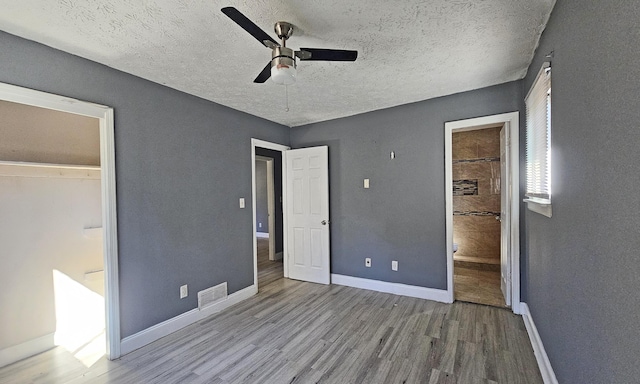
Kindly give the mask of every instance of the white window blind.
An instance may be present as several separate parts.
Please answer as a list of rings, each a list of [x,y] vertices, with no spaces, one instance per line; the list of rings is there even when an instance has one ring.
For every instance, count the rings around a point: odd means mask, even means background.
[[[551,180],[550,176],[551,156],[550,148],[551,140],[551,69],[549,63],[545,63],[539,73],[525,100],[526,108],[526,196],[530,201],[547,205],[551,205]]]

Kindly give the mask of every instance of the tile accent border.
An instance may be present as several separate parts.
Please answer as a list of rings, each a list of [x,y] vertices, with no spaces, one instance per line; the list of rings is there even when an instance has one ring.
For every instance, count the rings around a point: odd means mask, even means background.
[[[467,196],[478,195],[478,179],[464,179],[460,180],[453,180],[453,196]]]
[[[331,274],[331,284],[340,285],[386,293],[423,299],[447,303],[452,303],[447,290],[436,289],[383,281],[336,274]]]
[[[452,164],[469,163],[490,162],[498,162],[500,161],[500,157],[485,157],[487,158],[469,159],[464,159],[452,160]]]
[[[521,314],[530,339],[531,343],[543,380],[545,384],[558,384],[558,382],[536,327],[531,315],[528,305],[524,302],[520,302],[520,306]]]
[[[455,216],[499,216],[501,212],[495,211],[454,211],[453,214]]]

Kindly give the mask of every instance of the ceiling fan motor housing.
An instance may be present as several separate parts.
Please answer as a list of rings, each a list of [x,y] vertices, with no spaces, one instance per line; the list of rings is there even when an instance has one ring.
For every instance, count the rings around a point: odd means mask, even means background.
[[[264,46],[272,50],[272,57],[271,62],[266,65],[260,73],[254,80],[254,83],[263,83],[271,77],[275,83],[286,85],[293,84],[296,80],[296,58],[301,60],[324,61],[356,61],[358,51],[329,49],[307,48],[302,48],[298,51],[294,51],[286,47],[286,40],[291,37],[294,32],[295,27],[290,23],[282,21],[276,22],[274,26],[274,30],[276,34],[281,40],[281,44],[276,41],[259,27],[234,7],[225,7],[220,10],[233,21],[250,34]]]
[[[272,80],[278,84],[290,85],[294,83],[296,79],[296,63],[294,51],[286,47],[283,46],[279,47],[275,47],[272,52],[271,73]]]

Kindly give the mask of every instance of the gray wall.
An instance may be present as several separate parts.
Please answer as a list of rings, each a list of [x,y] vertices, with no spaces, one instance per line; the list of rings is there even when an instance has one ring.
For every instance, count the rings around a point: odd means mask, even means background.
[[[332,273],[441,289],[446,289],[445,187],[444,156],[444,122],[520,110],[522,94],[522,82],[512,82],[496,86],[340,119],[292,128],[291,143],[294,148],[321,145],[329,145],[331,237],[331,267]],[[399,261],[399,272],[391,272],[391,260]],[[371,189],[363,189],[363,178],[370,178]],[[372,257],[372,268],[366,268],[363,261],[367,257]],[[392,149],[397,155],[393,161],[389,156]]]
[[[275,226],[275,253],[283,252],[283,214],[282,191],[282,152],[264,148],[256,147],[255,149],[256,155],[267,157],[274,159],[274,192],[275,204],[274,208],[275,220],[274,218]]]
[[[114,107],[115,125],[121,313],[122,336],[126,337],[196,307],[198,291],[228,280],[229,294],[253,284],[252,229],[252,210],[249,203],[246,209],[239,209],[238,199],[244,196],[247,202],[251,202],[251,137],[287,145],[289,141],[288,128],[118,71],[84,59],[1,32],[0,37],[0,81]],[[188,283],[190,295],[184,299],[179,299],[179,287]]]
[[[524,84],[527,91],[547,53],[554,50],[552,65],[552,193],[553,217],[549,218],[525,210],[528,265],[528,304],[557,377],[561,383],[625,383],[638,382],[640,375],[638,360],[640,353],[640,282],[639,241],[640,211],[638,165],[640,161],[640,109],[638,103],[640,95],[640,4],[636,1],[603,2],[571,0],[558,0]]]
[[[265,161],[255,160],[255,167],[256,189],[256,228],[257,232],[268,232],[268,208],[267,175],[267,167]],[[259,224],[263,224],[261,229]]]

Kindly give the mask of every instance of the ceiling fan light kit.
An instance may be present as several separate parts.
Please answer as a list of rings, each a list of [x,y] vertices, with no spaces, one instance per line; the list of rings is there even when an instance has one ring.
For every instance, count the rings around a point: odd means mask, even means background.
[[[295,58],[293,50],[285,47],[277,47],[272,50],[271,73],[271,78],[276,84],[285,85],[295,84],[297,71]]]
[[[328,49],[300,48],[299,52],[286,47],[286,41],[293,34],[294,26],[287,22],[276,22],[274,28],[276,34],[281,40],[281,44],[278,43],[259,27],[234,7],[224,7],[221,11],[266,47],[272,49],[272,58],[270,62],[253,81],[256,83],[264,83],[270,76],[276,84],[285,85],[289,85],[295,83],[297,74],[296,63],[296,57],[300,60],[327,61],[355,61],[357,57],[357,51]]]

